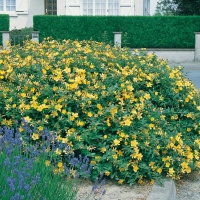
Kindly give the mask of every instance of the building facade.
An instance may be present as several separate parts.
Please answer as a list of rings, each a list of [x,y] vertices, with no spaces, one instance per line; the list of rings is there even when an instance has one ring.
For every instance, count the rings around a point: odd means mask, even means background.
[[[127,16],[145,16],[149,15],[150,11],[150,0],[0,0],[0,14],[9,14],[10,18],[10,30],[14,29],[18,29],[26,27],[33,27],[33,16],[36,15],[69,15],[67,16],[74,15],[79,16],[84,15],[93,16],[97,15],[112,16],[116,15]]]

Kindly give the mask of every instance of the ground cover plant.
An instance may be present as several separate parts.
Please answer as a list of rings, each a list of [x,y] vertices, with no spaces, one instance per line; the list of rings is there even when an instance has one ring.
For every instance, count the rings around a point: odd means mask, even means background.
[[[30,135],[34,136],[33,130],[36,131],[36,127],[32,128],[23,120],[23,126],[25,133],[22,138],[18,127],[11,129],[7,127],[0,127],[0,168],[1,166],[0,179],[1,183],[0,188],[0,194],[3,199],[8,200],[37,199],[47,200],[56,199],[74,200],[78,198],[78,193],[81,189],[82,181],[79,177],[88,178],[91,171],[91,166],[87,157],[83,157],[79,155],[79,157],[74,157],[74,154],[70,153],[70,149],[67,145],[54,140],[55,137],[45,129],[44,130],[41,135],[42,139],[40,142],[30,142]],[[101,187],[105,181],[101,181],[101,183],[97,180],[93,187],[82,199],[90,199],[90,197],[94,197],[96,191],[100,192],[99,196],[102,196],[105,192]],[[63,150],[65,154],[59,157],[56,156],[56,152],[60,151]]]
[[[133,54],[128,50],[92,41],[72,41],[68,40],[58,41],[47,38],[42,43],[26,42],[23,47],[15,46],[2,51],[0,55],[0,125],[12,126],[23,117],[32,126],[37,125],[38,130],[29,137],[31,141],[40,141],[42,132],[46,126],[48,130],[54,131],[55,140],[67,144],[75,154],[89,157],[92,167],[91,178],[95,179],[101,173],[112,179],[117,180],[119,184],[126,182],[132,184],[136,182],[142,184],[144,179],[154,180],[162,176],[178,178],[183,174],[200,169],[199,153],[200,143],[200,98],[199,93],[192,83],[183,76],[181,67],[171,68],[166,61],[159,58],[152,54],[147,54],[144,49]],[[24,136],[24,128],[19,127],[20,134]],[[59,156],[64,152],[55,150]]]

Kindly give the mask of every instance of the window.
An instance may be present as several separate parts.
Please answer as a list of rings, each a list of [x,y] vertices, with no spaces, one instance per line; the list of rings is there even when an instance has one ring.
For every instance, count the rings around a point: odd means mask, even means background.
[[[0,0],[0,11],[9,11],[7,12],[12,11],[16,11],[16,0]]]
[[[83,15],[119,15],[119,0],[83,0]]]

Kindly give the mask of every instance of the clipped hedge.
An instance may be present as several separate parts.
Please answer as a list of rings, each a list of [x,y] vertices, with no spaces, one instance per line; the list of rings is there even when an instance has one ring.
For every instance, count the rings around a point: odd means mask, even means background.
[[[0,14],[0,31],[9,31],[9,15],[5,14]],[[0,45],[2,45],[2,35],[0,32]]]
[[[98,41],[102,41],[113,44],[113,32],[118,31],[123,32],[122,41],[123,46],[134,48],[143,48],[141,47],[150,48],[194,48],[195,44],[195,37],[194,32],[200,31],[200,16],[185,16],[179,17],[165,16],[167,17],[159,16],[150,17],[142,16],[47,16],[41,15],[43,16],[34,16],[33,20],[34,22],[34,30],[40,31],[40,41],[47,37],[51,36],[55,39],[69,39],[88,40],[90,39]]]

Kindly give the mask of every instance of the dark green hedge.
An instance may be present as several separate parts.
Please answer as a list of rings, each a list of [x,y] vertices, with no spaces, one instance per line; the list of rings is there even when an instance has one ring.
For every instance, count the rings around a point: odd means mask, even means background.
[[[9,15],[5,14],[0,14],[0,31],[9,31]],[[2,35],[0,32],[0,45],[2,45]]]
[[[195,44],[195,37],[194,32],[200,32],[200,16],[165,16],[167,17],[159,16],[147,16],[99,16],[42,16],[34,16],[33,20],[34,24],[34,30],[40,31],[40,40],[46,37],[51,36],[55,39],[73,39],[86,40],[90,39],[98,41],[111,42],[113,43],[113,32],[121,31],[123,33],[122,38],[122,44],[129,47],[134,48],[140,48],[144,47],[149,48],[194,48]]]

